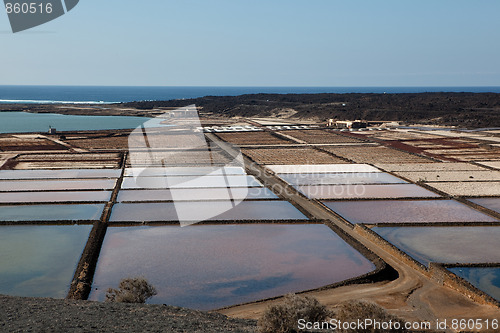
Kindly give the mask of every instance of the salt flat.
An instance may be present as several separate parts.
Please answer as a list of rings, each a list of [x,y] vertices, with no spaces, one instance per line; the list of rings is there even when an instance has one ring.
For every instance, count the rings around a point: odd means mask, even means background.
[[[427,185],[453,196],[500,196],[500,180],[495,182],[456,182],[434,183],[427,183]]]
[[[409,172],[403,171],[405,172],[396,172],[396,174],[400,176],[410,180],[414,182],[421,181],[429,182],[458,181],[466,182],[477,181],[500,181],[500,171],[428,171],[430,172],[423,171]]]
[[[488,169],[475,165],[468,163],[455,163],[438,162],[434,163],[406,163],[402,164],[400,163],[386,164],[380,163],[376,163],[375,166],[387,171],[391,171],[395,172],[400,171],[412,172],[417,171],[461,171],[488,170]]]

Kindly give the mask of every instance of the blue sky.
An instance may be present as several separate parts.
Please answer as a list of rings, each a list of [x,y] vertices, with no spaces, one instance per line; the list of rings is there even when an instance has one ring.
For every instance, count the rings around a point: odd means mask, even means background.
[[[177,0],[153,0],[141,1],[119,0],[81,0],[78,6],[62,17],[26,32],[11,34],[6,12],[0,11],[0,63],[0,84],[101,85],[212,86],[500,86],[500,1],[496,0],[379,0]]]

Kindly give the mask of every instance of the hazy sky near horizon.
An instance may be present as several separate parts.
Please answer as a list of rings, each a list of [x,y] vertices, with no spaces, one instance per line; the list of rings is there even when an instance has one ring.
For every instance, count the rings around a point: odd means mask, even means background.
[[[500,0],[421,0],[415,1],[393,0],[182,0],[155,0],[141,1],[119,0],[82,0],[73,10],[58,19],[28,31],[12,34],[5,11],[0,10],[0,85],[32,84],[37,85],[135,85],[172,86],[500,86]]]

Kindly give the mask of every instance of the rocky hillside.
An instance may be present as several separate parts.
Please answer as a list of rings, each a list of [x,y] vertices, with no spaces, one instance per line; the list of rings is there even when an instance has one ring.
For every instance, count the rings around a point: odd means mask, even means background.
[[[0,295],[0,332],[215,332],[256,332],[256,322],[251,320],[244,320],[232,319],[220,314],[204,312],[163,305],[149,305],[114,303],[101,303],[95,302],[40,298],[27,298],[4,296]]]
[[[424,93],[390,94],[364,94],[355,93],[351,94],[258,94],[220,97],[210,96],[201,98],[180,100],[135,102],[122,105],[142,109],[150,109],[160,107],[179,107],[194,104],[203,107],[204,112],[227,116],[240,116],[244,117],[280,115],[284,117],[325,119],[335,118],[343,120],[348,119],[362,119],[376,121],[383,120],[442,125],[452,125],[470,128],[489,127],[500,127],[500,94],[492,93]]]

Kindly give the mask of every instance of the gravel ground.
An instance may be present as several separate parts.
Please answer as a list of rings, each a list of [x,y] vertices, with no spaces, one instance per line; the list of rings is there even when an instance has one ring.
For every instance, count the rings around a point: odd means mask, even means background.
[[[473,197],[478,196],[500,196],[500,182],[455,182],[433,183],[426,183],[426,184],[435,188],[450,195],[455,196],[469,196]]]
[[[235,132],[237,133],[217,133],[217,136],[223,140],[237,145],[267,145],[284,144],[288,144],[292,142],[278,138],[267,132],[245,132],[241,133]]]
[[[75,301],[51,299],[0,296],[0,332],[7,332],[256,332],[256,321],[250,320],[232,319],[220,314],[210,313],[163,305],[149,305],[114,303],[102,303],[86,301]]]
[[[283,134],[288,135],[303,141],[314,144],[331,143],[359,143],[364,141],[355,138],[347,137],[326,131],[320,130],[307,130],[303,131],[299,130],[288,130],[290,131],[277,132]]]
[[[428,182],[443,181],[463,181],[467,182],[480,180],[483,181],[500,181],[500,171],[436,171],[432,172],[396,172],[397,175],[407,178],[414,182],[421,180]]]
[[[323,149],[341,157],[347,158],[357,163],[389,163],[393,161],[398,161],[401,163],[432,163],[433,161],[428,159],[397,150],[382,146],[376,147],[357,146],[357,147],[352,146],[348,147],[321,147]]]
[[[482,170],[484,171],[488,169],[468,163],[395,163],[391,164],[387,163],[375,163],[374,165],[378,167],[387,171],[405,171],[409,172],[422,171],[467,171]]]
[[[499,162],[495,162],[493,161],[491,162],[477,162],[480,164],[494,168],[499,169],[500,169],[500,160]]]
[[[309,148],[294,148],[272,149],[267,149],[257,148],[251,149],[243,147],[242,152],[260,164],[276,164],[280,165],[283,164],[287,165],[292,164],[300,165],[307,164],[341,164],[339,163],[347,164],[348,162],[336,157],[330,155],[326,153]]]

